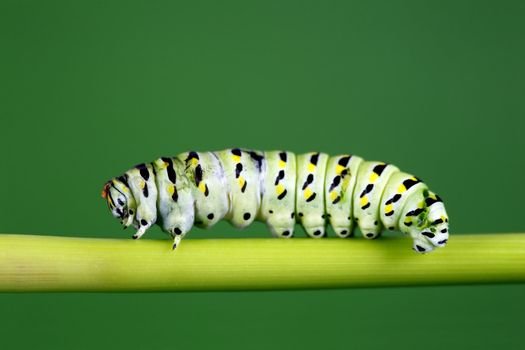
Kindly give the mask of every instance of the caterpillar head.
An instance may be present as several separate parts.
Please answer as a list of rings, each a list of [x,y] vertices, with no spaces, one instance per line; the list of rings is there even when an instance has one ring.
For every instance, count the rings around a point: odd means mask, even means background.
[[[109,181],[104,185],[101,196],[107,200],[108,206],[113,216],[118,219],[125,228],[129,227],[134,222],[135,212],[136,211],[134,199],[128,186],[127,186],[125,177],[119,177]]]
[[[449,222],[445,207],[440,197],[434,193],[425,190],[423,193],[424,200],[420,205],[419,213],[417,216],[415,228],[416,232],[411,232],[414,239],[414,250],[422,253],[431,251],[436,247],[443,247],[447,243],[449,235]]]

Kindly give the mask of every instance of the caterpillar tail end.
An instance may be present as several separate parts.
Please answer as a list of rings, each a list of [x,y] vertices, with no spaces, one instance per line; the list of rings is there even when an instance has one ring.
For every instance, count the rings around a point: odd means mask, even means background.
[[[414,238],[413,243],[413,250],[419,253],[427,253],[432,251],[437,248],[444,247],[448,241],[449,235],[447,230],[444,232],[440,232],[439,234],[433,233],[427,230],[423,230]]]

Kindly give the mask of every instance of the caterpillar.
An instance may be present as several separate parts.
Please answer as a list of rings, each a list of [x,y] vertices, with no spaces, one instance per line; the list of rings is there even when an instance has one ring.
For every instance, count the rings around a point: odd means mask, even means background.
[[[174,157],[162,157],[150,163],[140,164],[105,183],[102,193],[112,214],[126,228],[132,225],[138,230],[132,237],[136,239],[141,238],[150,227],[156,223],[173,238],[173,249],[180,245],[181,239],[195,226],[207,228],[212,226],[222,219],[229,220],[236,228],[244,228],[256,220],[265,222],[275,237],[292,238],[296,222],[300,223],[309,237],[316,238],[326,237],[328,222],[338,237],[344,238],[352,236],[357,225],[366,239],[376,239],[384,229],[401,231],[413,238],[413,250],[423,253],[445,245],[448,239],[448,217],[442,200],[438,195],[430,191],[425,183],[415,176],[401,171],[394,165],[377,161],[366,161],[360,157],[348,154],[333,156],[318,152],[297,155],[287,151],[258,151],[234,148],[215,152],[186,152]]]

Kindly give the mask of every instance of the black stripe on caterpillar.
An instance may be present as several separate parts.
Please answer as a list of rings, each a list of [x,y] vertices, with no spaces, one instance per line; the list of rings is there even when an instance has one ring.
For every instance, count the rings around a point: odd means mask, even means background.
[[[285,151],[274,151],[264,152],[236,148],[215,152],[187,152],[174,157],[162,157],[151,163],[140,164],[106,183],[102,195],[107,201],[112,214],[126,227],[132,225],[138,230],[132,238],[140,238],[155,222],[174,239],[174,249],[193,226],[210,227],[223,218],[229,221],[236,227],[242,228],[257,220],[266,222],[274,237],[293,237],[296,222],[301,223],[309,237],[317,238],[326,237],[326,224],[330,223],[338,237],[351,237],[357,223],[365,238],[373,239],[379,236],[383,229],[398,230],[413,237],[415,252],[426,252],[445,245],[448,238],[448,217],[442,200],[419,179],[401,171],[393,165],[375,161],[365,161],[358,156],[348,155],[329,156],[323,153],[314,152],[298,155]]]

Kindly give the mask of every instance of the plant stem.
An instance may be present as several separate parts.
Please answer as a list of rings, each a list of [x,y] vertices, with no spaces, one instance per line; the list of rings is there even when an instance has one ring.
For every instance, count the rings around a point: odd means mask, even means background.
[[[187,239],[173,252],[168,240],[143,240],[78,238],[0,234],[0,291],[165,291],[214,290],[258,290],[386,286],[525,282],[525,233],[517,234],[465,235],[453,235],[447,247],[422,255],[412,251],[410,239],[384,237],[374,241],[359,239],[271,239]]]

